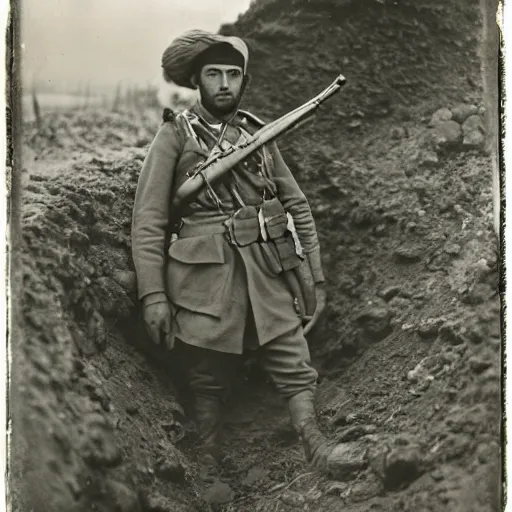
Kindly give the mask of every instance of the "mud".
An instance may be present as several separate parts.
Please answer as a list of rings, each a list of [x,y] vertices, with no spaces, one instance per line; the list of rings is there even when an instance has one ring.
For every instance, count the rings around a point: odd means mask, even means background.
[[[224,479],[231,502],[217,506],[206,504],[198,476],[201,465],[194,453],[195,433],[171,354],[151,345],[141,326],[130,257],[131,208],[141,165],[162,113],[151,109],[113,113],[91,109],[44,116],[42,130],[26,122],[23,134],[22,208],[21,275],[14,289],[19,295],[22,330],[13,339],[13,454],[11,468],[13,510],[56,511],[338,511],[495,511],[500,503],[501,351],[498,253],[493,224],[492,177],[480,56],[482,17],[478,1],[360,2],[279,0],[258,2],[232,26],[222,27],[223,32],[247,36],[253,49],[253,82],[244,106],[263,118],[273,119],[312,97],[342,72],[347,78],[347,88],[320,113],[316,122],[281,141],[282,151],[308,197],[319,228],[330,301],[323,324],[310,337],[310,347],[320,376],[319,417],[328,436],[346,444],[346,470],[329,478],[314,474],[304,463],[300,445],[288,421],[285,407],[263,375],[249,360],[229,406]]]

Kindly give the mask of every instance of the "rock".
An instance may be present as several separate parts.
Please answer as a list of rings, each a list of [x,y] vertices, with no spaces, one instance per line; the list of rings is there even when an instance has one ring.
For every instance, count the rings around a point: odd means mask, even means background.
[[[393,285],[386,288],[384,289],[379,292],[379,296],[386,300],[389,300],[396,296],[400,294],[402,288],[398,285]]]
[[[474,355],[469,360],[469,366],[475,373],[479,374],[483,372],[492,366],[492,361],[487,358]]]
[[[475,131],[479,131],[485,133],[483,122],[480,116],[476,115],[472,115],[466,119],[462,126],[462,130],[465,135]]]
[[[481,464],[486,464],[493,461],[498,460],[500,456],[500,447],[499,443],[495,442],[493,443],[482,443],[477,446],[476,452],[476,456],[478,460]]]
[[[176,454],[172,452],[164,456],[159,457],[156,462],[155,467],[155,473],[160,479],[164,480],[177,482],[183,480],[185,473],[184,467]]]
[[[391,333],[392,329],[390,324],[391,316],[388,309],[381,307],[372,307],[362,311],[357,315],[356,320],[363,329],[365,335],[366,335],[372,339],[377,341],[381,340]]]
[[[461,104],[451,109],[452,115],[452,119],[460,124],[464,123],[468,117],[478,114],[479,109],[476,105],[468,104]]]
[[[459,143],[462,135],[462,129],[460,125],[454,121],[445,121],[445,122],[436,126],[431,133],[431,138],[435,149],[443,149],[453,147]]]
[[[107,484],[109,497],[111,497],[116,511],[119,512],[140,512],[141,508],[137,494],[122,483],[110,480]]]
[[[414,369],[409,371],[407,374],[407,380],[414,382],[424,381],[429,375],[427,370],[423,365],[423,361],[419,363],[418,364]]]
[[[366,457],[367,448],[360,442],[355,442],[343,443],[336,445],[328,457],[327,462],[327,470],[333,480],[346,481],[354,479],[358,472],[366,468],[368,464]]]
[[[407,246],[402,246],[395,250],[394,255],[395,260],[400,263],[412,263],[417,262],[421,260],[421,254],[419,249],[415,247]]]
[[[386,490],[395,490],[402,489],[406,487],[422,474],[423,470],[423,458],[420,446],[415,440],[406,436],[398,436],[383,443],[379,443],[368,452],[368,459],[372,469],[382,481]]]
[[[484,283],[477,283],[469,290],[461,296],[461,302],[472,305],[476,305],[484,303],[491,298],[494,292],[492,288],[488,285]]]
[[[369,434],[373,434],[377,432],[377,427],[374,425],[355,425],[344,429],[337,436],[337,442],[341,442],[339,443],[354,441],[364,436]]]
[[[451,120],[453,116],[451,110],[447,108],[440,108],[433,114],[431,119],[429,123],[429,126],[433,127],[438,126],[446,122]]]
[[[457,345],[463,343],[464,341],[460,334],[460,330],[461,326],[459,322],[449,321],[440,327],[439,334],[443,341],[447,341],[453,345]]]
[[[475,279],[478,281],[483,282],[487,280],[488,276],[492,274],[493,270],[491,266],[486,258],[482,258],[474,264],[469,267],[468,272],[475,275]]]
[[[269,471],[261,467],[254,467],[249,470],[247,476],[242,480],[242,484],[247,486],[251,486],[267,477],[269,473]]]
[[[437,482],[442,481],[445,477],[443,471],[438,468],[431,472],[431,476],[433,480]]]
[[[458,244],[450,242],[449,242],[445,244],[444,248],[444,252],[447,254],[452,255],[456,255],[460,254],[461,250],[461,246]]]
[[[348,128],[352,130],[354,130],[361,127],[362,126],[362,122],[359,120],[355,120],[353,121],[352,121],[348,124]]]
[[[383,483],[377,476],[372,473],[370,473],[364,480],[355,482],[351,487],[349,491],[349,495],[350,501],[357,503],[359,502],[366,501],[374,497],[381,495],[383,488]]]
[[[430,168],[437,168],[440,163],[438,155],[435,150],[425,150],[420,152],[417,158],[417,163],[423,168],[429,169]]]
[[[468,133],[464,134],[463,142],[463,146],[469,148],[477,148],[482,147],[485,141],[485,135],[479,130],[475,130]]]
[[[429,339],[434,338],[438,335],[440,326],[440,322],[430,319],[423,323],[418,327],[417,332],[419,336],[425,339]]]
[[[224,504],[232,501],[234,497],[234,493],[231,487],[227,484],[221,481],[217,481],[206,490],[202,497],[204,501],[210,504]]]
[[[489,335],[486,331],[485,326],[480,322],[475,319],[472,323],[468,322],[467,325],[462,328],[459,335],[463,341],[469,341],[474,344],[479,344],[488,339]]]

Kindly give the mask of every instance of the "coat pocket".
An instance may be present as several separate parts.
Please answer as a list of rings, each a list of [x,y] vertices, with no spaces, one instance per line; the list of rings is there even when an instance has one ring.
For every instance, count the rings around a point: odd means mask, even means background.
[[[208,235],[189,238],[179,239],[172,243],[169,249],[169,259],[167,267],[167,289],[170,300],[177,306],[196,312],[219,317],[222,311],[226,286],[229,273],[229,267],[226,263],[224,248],[224,239],[222,235]]]
[[[220,264],[225,263],[224,244],[223,235],[213,234],[208,235],[178,239],[170,245],[168,253],[171,259],[184,263],[195,264]]]

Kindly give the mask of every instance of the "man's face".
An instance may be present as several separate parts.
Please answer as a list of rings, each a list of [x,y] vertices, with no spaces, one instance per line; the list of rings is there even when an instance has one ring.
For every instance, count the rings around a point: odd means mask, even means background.
[[[226,115],[233,111],[237,104],[241,91],[243,79],[243,68],[233,65],[210,64],[204,66],[201,71],[199,78],[199,88],[203,105],[214,115]]]

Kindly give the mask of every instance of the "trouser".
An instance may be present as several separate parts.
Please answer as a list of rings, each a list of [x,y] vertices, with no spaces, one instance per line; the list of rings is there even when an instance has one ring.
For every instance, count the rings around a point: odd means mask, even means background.
[[[315,391],[318,375],[316,371],[311,365],[309,350],[301,325],[299,327],[272,340],[254,351],[262,368],[272,380],[278,392],[283,398],[288,399],[304,391]],[[232,381],[238,370],[241,363],[241,355],[221,352],[189,345],[177,339],[179,357],[191,391],[195,395],[211,396],[224,400],[229,393]]]

